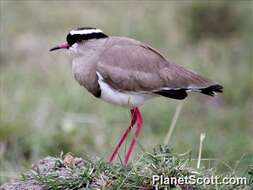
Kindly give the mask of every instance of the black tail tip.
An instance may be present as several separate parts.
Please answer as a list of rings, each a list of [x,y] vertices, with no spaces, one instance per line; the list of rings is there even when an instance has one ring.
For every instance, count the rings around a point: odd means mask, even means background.
[[[212,85],[206,88],[202,89],[201,88],[201,93],[211,96],[213,96],[217,93],[222,93],[223,91],[223,86],[222,86],[218,84],[214,85]]]

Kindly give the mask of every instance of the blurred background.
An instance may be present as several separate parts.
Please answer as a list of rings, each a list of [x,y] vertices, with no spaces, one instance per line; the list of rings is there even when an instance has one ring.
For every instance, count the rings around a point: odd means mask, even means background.
[[[5,181],[17,176],[31,166],[31,163],[48,155],[60,155],[61,151],[65,153],[71,152],[78,156],[95,155],[103,158],[108,156],[122,132],[129,124],[129,109],[117,107],[98,100],[91,95],[74,80],[71,70],[71,57],[65,50],[52,53],[48,51],[52,46],[64,41],[67,34],[70,30],[83,26],[91,26],[99,28],[109,35],[131,37],[146,43],[159,50],[167,57],[175,62],[215,80],[224,86],[224,93],[214,98],[197,94],[193,94],[185,101],[170,143],[174,152],[181,153],[192,150],[192,157],[197,158],[200,133],[206,133],[202,154],[204,158],[212,158],[218,160],[212,164],[222,171],[229,170],[220,163],[226,162],[231,168],[235,166],[244,169],[253,162],[253,37],[253,28],[252,1],[170,1],[164,2],[136,1],[91,1],[21,1],[1,0],[0,31],[1,48],[0,55],[0,74],[1,78],[0,101],[0,184]],[[135,152],[140,154],[143,148],[147,151],[152,151],[155,146],[162,143],[169,128],[175,109],[179,102],[175,100],[163,98],[157,98],[148,102],[141,108],[145,121],[143,131]]]

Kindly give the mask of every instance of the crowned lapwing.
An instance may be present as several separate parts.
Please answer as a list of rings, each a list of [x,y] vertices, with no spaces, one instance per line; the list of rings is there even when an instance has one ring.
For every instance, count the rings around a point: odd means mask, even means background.
[[[173,62],[169,60],[157,50],[144,43],[142,43],[136,40],[124,37],[112,37],[105,34],[99,29],[88,27],[84,27],[70,31],[67,36],[65,42],[51,49],[50,51],[61,49],[68,49],[71,53],[73,57],[72,65],[72,69],[75,79],[92,94],[96,97],[113,104],[129,107],[131,111],[131,119],[130,126],[124,132],[117,145],[109,157],[109,163],[113,160],[122,144],[133,127],[137,124],[135,134],[131,141],[124,159],[124,164],[127,164],[137,139],[141,131],[143,122],[142,115],[138,108],[147,100],[154,97],[161,96],[169,98],[181,100],[186,98],[188,92],[197,92],[212,96],[222,91],[222,86]]]

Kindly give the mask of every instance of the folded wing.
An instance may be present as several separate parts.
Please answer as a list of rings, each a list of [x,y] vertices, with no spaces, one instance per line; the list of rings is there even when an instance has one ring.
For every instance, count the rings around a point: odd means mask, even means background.
[[[184,99],[187,95],[187,91],[197,91],[209,95],[213,95],[217,92],[222,92],[222,86],[208,79],[167,60],[167,59],[156,50],[137,41],[129,40],[127,44],[120,41],[128,41],[127,37],[122,39],[114,40],[115,43],[110,46],[100,57],[97,67],[97,70],[108,84],[115,89],[121,91],[140,92],[155,93],[164,96],[177,99]]]

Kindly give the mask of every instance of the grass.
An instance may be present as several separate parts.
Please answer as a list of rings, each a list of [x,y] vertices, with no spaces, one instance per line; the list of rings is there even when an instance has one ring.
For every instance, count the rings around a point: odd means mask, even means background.
[[[185,102],[175,129],[169,141],[176,152],[181,153],[191,150],[193,157],[198,156],[199,134],[206,133],[202,154],[203,158],[225,161],[230,167],[238,163],[238,170],[244,171],[253,161],[252,117],[253,113],[252,36],[252,9],[251,2],[241,1],[231,3],[229,14],[235,13],[236,28],[229,35],[221,37],[211,35],[202,35],[198,25],[205,26],[197,17],[202,14],[193,14],[191,10],[203,12],[212,6],[224,9],[224,5],[205,3],[201,7],[197,1],[180,3],[174,2],[102,2],[76,1],[72,2],[56,1],[52,2],[34,1],[21,1],[17,2],[2,0],[0,8],[0,38],[1,42],[0,53],[0,184],[18,176],[20,172],[25,171],[33,162],[49,155],[58,155],[61,151],[74,153],[83,157],[87,154],[93,156],[106,157],[114,146],[120,134],[129,123],[129,110],[107,104],[94,98],[74,81],[69,64],[72,60],[63,52],[52,54],[47,50],[64,39],[68,31],[79,26],[97,26],[110,35],[128,36],[147,43],[158,49],[170,59],[211,78],[224,85],[224,93],[215,98],[194,94],[189,97]],[[144,119],[144,126],[140,141],[147,152],[152,152],[154,145],[161,144],[167,132],[177,105],[178,101],[162,98],[158,98],[148,102],[141,108]],[[229,168],[212,161],[211,166],[221,172],[227,172]],[[216,20],[220,27],[224,27],[223,19]],[[141,154],[142,149],[138,146],[134,154]],[[200,36],[193,36],[192,32]]]
[[[159,176],[180,178],[192,175],[196,178],[209,178],[212,176],[217,176],[220,182],[223,177],[238,177],[235,170],[233,171],[221,174],[217,174],[216,168],[205,168],[203,165],[199,168],[193,167],[196,163],[191,157],[191,152],[180,154],[173,153],[168,146],[159,146],[151,153],[145,152],[139,155],[137,159],[126,167],[119,163],[117,164],[110,164],[105,162],[99,158],[85,158],[82,165],[80,167],[80,157],[79,160],[79,165],[74,163],[76,158],[69,154],[64,157],[48,157],[42,162],[47,163],[45,161],[54,162],[54,166],[47,172],[40,173],[38,169],[42,166],[35,166],[36,170],[33,170],[23,175],[23,181],[36,180],[48,185],[48,188],[53,190],[64,189],[100,189],[156,189],[180,189],[184,190],[189,189],[203,190],[201,189],[209,190],[213,189],[220,190],[238,189],[243,190],[250,190],[253,186],[253,168],[248,168],[243,177],[247,177],[247,184],[226,185],[222,184],[212,184],[208,185],[196,184],[187,185],[165,184],[163,185],[156,182],[153,184],[152,180],[154,175],[158,175]]]

